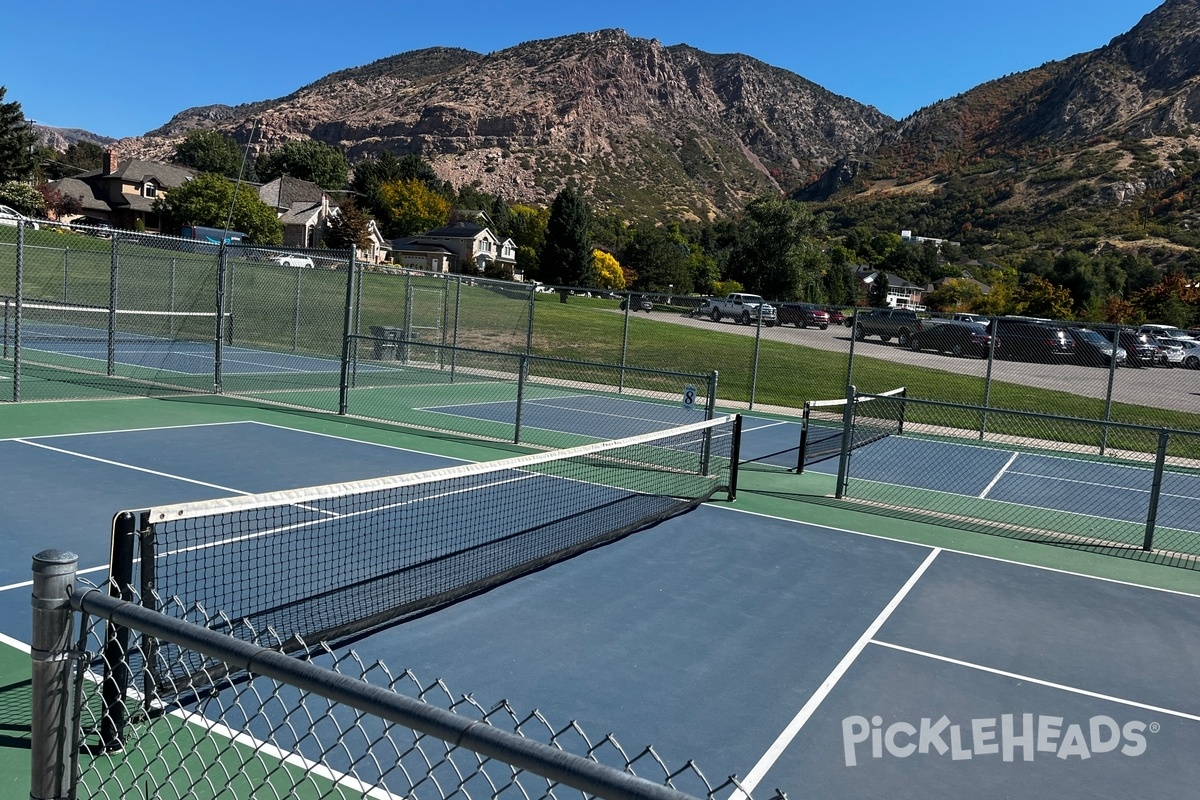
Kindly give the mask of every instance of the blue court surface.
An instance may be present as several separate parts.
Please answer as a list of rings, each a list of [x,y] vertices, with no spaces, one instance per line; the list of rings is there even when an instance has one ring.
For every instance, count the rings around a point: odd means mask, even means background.
[[[1182,797],[1200,785],[1200,693],[1200,598],[739,511],[738,504],[719,501],[425,616],[365,636],[351,645],[366,663],[381,658],[395,674],[407,668],[426,681],[438,678],[486,706],[505,700],[519,711],[537,709],[558,726],[573,720],[595,737],[611,732],[631,752],[649,745],[670,765],[693,759],[714,784],[735,773],[758,795],[780,789],[795,797]],[[430,469],[457,463],[440,456],[247,422],[0,440],[0,503],[10,514],[0,584],[4,635],[29,642],[29,556],[49,546],[75,551],[93,581],[105,575],[111,515],[118,510]]]

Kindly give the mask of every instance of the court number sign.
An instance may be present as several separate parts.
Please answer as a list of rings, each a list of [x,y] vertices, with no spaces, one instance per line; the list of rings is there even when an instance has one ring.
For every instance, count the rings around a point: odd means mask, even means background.
[[[685,386],[682,398],[682,406],[686,409],[690,410],[696,407],[697,395],[697,390],[695,386],[691,385]]]

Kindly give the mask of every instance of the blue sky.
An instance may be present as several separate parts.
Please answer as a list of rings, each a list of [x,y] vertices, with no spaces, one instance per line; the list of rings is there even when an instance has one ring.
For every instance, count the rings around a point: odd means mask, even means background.
[[[0,84],[7,87],[6,101],[19,101],[26,117],[46,125],[81,128],[112,137],[137,136],[161,125],[184,108],[215,103],[235,104],[280,97],[331,72],[406,51],[433,46],[455,46],[482,52],[499,51],[522,42],[605,28],[621,28],[633,36],[657,39],[667,45],[685,43],[709,53],[742,53],[796,73],[824,87],[899,118],[989,80],[1100,47],[1132,27],[1162,0],[1006,0],[1000,3],[974,3],[969,0],[807,0],[717,3],[709,0],[604,0],[582,3],[540,0],[434,3],[370,0],[269,2],[216,0],[200,3],[124,0],[118,3],[67,3],[50,13],[38,3],[13,3],[5,11],[0,40]]]

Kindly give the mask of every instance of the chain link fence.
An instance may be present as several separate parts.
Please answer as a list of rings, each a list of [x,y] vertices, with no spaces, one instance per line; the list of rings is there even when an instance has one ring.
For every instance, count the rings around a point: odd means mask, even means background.
[[[424,682],[409,671],[394,673],[385,665],[315,643],[290,657],[280,653],[270,631],[216,632],[239,624],[196,607],[173,618],[78,581],[74,554],[46,550],[34,559],[34,600],[31,798],[105,797],[203,798],[208,797],[570,797],[651,798],[724,797],[740,790],[734,778],[713,784],[693,761],[671,767],[650,747],[628,750],[612,734],[592,738],[575,722],[556,726],[538,711],[522,713],[503,701],[487,706],[469,695],[456,695],[440,680]],[[208,664],[213,680],[201,691],[184,690],[168,703],[145,691],[143,644],[151,639],[175,645],[153,651]]]
[[[1190,568],[1200,568],[1200,518],[1194,511],[1200,499],[1200,432],[1141,426],[863,393],[849,405],[852,414],[850,442],[884,429],[892,434],[862,450],[842,446],[836,495],[886,513],[900,514],[951,527]]]

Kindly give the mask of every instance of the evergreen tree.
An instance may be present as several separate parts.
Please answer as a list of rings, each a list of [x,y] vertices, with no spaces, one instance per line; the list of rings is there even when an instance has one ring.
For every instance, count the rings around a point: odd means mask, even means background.
[[[253,180],[251,176],[241,175],[243,160],[243,152],[234,140],[215,131],[199,129],[189,132],[185,138],[176,148],[175,161],[183,165],[201,172],[213,172],[236,180],[240,176],[248,180]]]
[[[348,202],[340,207],[338,214],[333,217],[328,234],[325,239],[326,245],[333,249],[349,250],[353,247],[366,248],[370,243],[370,217],[366,214],[353,202]]]
[[[888,277],[885,272],[878,271],[870,285],[867,292],[867,299],[868,303],[871,307],[880,308],[888,306],[887,297],[890,286]]]
[[[32,124],[25,119],[19,101],[4,102],[6,87],[0,85],[0,182],[27,180],[34,170],[33,148],[36,142],[36,136]]]
[[[539,275],[545,282],[565,286],[596,287],[598,280],[589,239],[589,210],[584,200],[574,185],[569,185],[558,194],[552,204],[545,236],[545,243],[541,252]]]
[[[323,188],[332,190],[344,188],[347,182],[348,164],[342,149],[314,140],[289,141],[281,147],[259,157],[256,162],[256,170],[260,181],[269,182],[284,175],[314,183]]]

